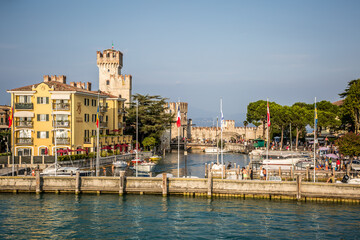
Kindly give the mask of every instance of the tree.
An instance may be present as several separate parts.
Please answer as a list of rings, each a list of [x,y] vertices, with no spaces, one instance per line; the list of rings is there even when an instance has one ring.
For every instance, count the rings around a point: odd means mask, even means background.
[[[355,133],[358,133],[359,128],[360,124],[360,79],[356,79],[358,80],[353,80],[348,83],[348,88],[342,93],[338,95],[343,98],[345,97],[344,103],[342,107],[342,119],[349,119],[345,116],[350,116],[352,121],[348,123],[352,125],[352,127],[355,131]]]
[[[142,142],[143,146],[148,150],[152,149],[156,144],[156,139],[153,137],[145,137],[145,138]]]
[[[135,139],[136,125],[136,101],[139,104],[138,109],[138,121],[139,141],[141,144],[146,137],[152,137],[156,140],[156,144],[160,144],[160,137],[165,130],[169,127],[173,117],[173,115],[166,112],[167,108],[166,99],[156,95],[154,96],[136,94],[132,96],[132,102],[126,110],[127,113],[126,118],[126,134],[132,134]]]
[[[305,105],[297,103],[296,103],[291,107],[290,112],[291,110],[291,121],[292,125],[296,128],[296,148],[297,150],[300,133],[304,131],[306,126],[307,124],[308,126],[310,112]]]
[[[263,137],[265,140],[265,125],[267,118],[267,102],[263,100],[259,100],[259,101],[250,103],[247,108],[247,120],[248,122],[253,124],[257,127],[261,124],[263,124]]]
[[[277,128],[281,131],[281,139],[280,144],[281,148],[283,147],[283,143],[284,133],[285,127],[289,125],[291,114],[290,107],[286,106],[282,106],[278,104],[274,103],[272,103],[270,107],[271,107],[271,116],[272,118],[271,123]]]
[[[354,132],[350,132],[341,137],[336,141],[336,146],[337,144],[339,148],[339,152],[345,156],[349,156],[351,159],[355,156],[356,156],[360,155],[360,136],[357,134],[352,133]]]

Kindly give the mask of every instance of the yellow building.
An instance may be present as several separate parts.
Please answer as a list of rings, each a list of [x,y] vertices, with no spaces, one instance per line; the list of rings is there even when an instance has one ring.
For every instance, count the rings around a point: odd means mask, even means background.
[[[91,91],[91,83],[88,82],[85,88],[85,83],[77,82],[72,82],[68,86],[65,76],[52,76],[44,75],[44,82],[14,89],[8,91],[11,95],[12,108],[14,106],[14,119],[11,129],[13,142],[15,150],[15,156],[25,156],[54,155],[56,150],[63,149],[69,149],[73,150],[80,149],[85,149],[89,152],[96,150],[96,132],[97,128],[96,124],[98,108],[99,105],[99,112],[100,146],[121,144],[124,143],[130,144],[132,139],[131,136],[123,136],[124,99],[103,92]],[[84,153],[79,150],[78,153]]]

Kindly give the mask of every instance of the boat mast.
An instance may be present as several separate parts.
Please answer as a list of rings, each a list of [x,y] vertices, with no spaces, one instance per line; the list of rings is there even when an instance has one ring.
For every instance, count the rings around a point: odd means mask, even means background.
[[[100,99],[99,94],[100,96],[100,89],[98,92],[98,100],[97,117],[97,123],[98,121],[97,130],[97,140],[96,138],[97,142],[97,149],[96,154],[97,152],[96,159],[96,176],[99,176],[99,157],[100,153],[99,150],[100,152],[99,143],[99,133],[100,119],[100,115],[99,117],[100,111]]]
[[[55,114],[56,113],[57,109],[57,103],[55,99],[55,112],[55,113],[53,112],[53,116],[54,130],[54,134],[55,138],[54,136],[55,152],[55,176],[57,176],[57,142],[56,137],[57,139],[57,124],[55,120]]]
[[[136,163],[135,162],[136,166],[136,177],[138,177],[138,109],[139,101],[137,98],[136,111],[136,155],[135,159]]]
[[[179,179],[180,172],[179,174],[180,162],[180,129],[181,125],[179,126],[178,127],[178,163],[177,176]],[[180,103],[180,97],[178,100],[178,113],[179,115]],[[181,123],[181,115],[180,117],[180,125]]]
[[[222,172],[221,170],[222,175],[222,179],[224,178],[223,174],[224,170],[223,171],[224,166],[223,157],[223,135],[224,119],[222,109],[222,98],[220,99],[220,103],[221,119],[221,156]]]
[[[269,114],[270,114],[269,110],[269,106],[268,97],[267,99],[267,142],[266,157],[266,161],[267,159],[268,160],[269,142],[269,118],[270,118]],[[269,175],[268,170],[268,166],[269,165],[267,165],[266,174],[266,180],[267,180]],[[269,163],[268,162],[268,161],[267,162],[267,164]]]
[[[217,118],[216,133],[216,142],[217,156],[217,165],[219,165],[219,153],[218,149],[219,151],[218,144],[218,116]]]
[[[314,113],[314,183],[315,181],[315,177],[316,171],[315,173],[316,165],[316,137],[317,121],[317,116],[316,101],[316,96],[315,98]]]

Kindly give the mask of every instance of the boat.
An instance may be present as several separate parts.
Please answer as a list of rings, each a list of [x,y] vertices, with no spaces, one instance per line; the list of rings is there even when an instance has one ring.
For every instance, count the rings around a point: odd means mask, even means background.
[[[113,162],[113,166],[117,168],[126,168],[128,165],[126,161],[121,160],[117,160]]]
[[[269,151],[267,158],[262,161],[262,165],[268,169],[277,169],[280,167],[283,169],[289,169],[294,166],[299,162],[303,161],[305,162],[309,162],[309,157],[306,155],[298,152],[282,151]],[[267,156],[263,155],[261,156],[264,158]]]
[[[156,164],[152,162],[140,162],[136,164],[132,167],[136,170],[140,172],[152,172],[155,168]]]
[[[153,161],[159,161],[163,158],[162,157],[157,155],[154,155],[150,157],[150,160]]]
[[[225,153],[229,151],[227,150],[221,150],[216,147],[208,147],[204,149],[205,153],[222,153],[220,152]]]
[[[166,173],[166,177],[169,178],[173,178],[174,177],[173,174],[169,173]],[[156,178],[162,178],[163,177],[163,173],[159,173],[161,174],[156,175]]]
[[[262,156],[260,155],[264,154],[265,150],[261,149],[255,149],[253,150],[248,154],[253,157],[258,156]]]
[[[80,168],[76,167],[62,167],[59,165],[52,164],[52,165],[44,169],[42,173],[39,174],[42,176],[72,176],[76,174],[76,172],[80,172],[80,176],[88,176],[92,175],[93,171],[87,170],[81,170]]]

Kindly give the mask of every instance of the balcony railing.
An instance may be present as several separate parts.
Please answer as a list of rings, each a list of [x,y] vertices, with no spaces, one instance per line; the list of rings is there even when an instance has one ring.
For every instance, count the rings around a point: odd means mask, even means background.
[[[108,124],[107,122],[100,122],[100,128],[107,128]]]
[[[61,127],[65,128],[70,127],[70,121],[68,120],[59,120],[61,121],[57,120],[59,121],[55,121],[53,125],[55,126],[53,127]]]
[[[25,110],[33,109],[33,103],[15,103],[15,109],[22,110],[24,109]]]
[[[91,142],[91,138],[89,137],[85,137],[84,140],[84,144],[90,144]]]
[[[107,112],[108,108],[108,106],[100,106],[99,109],[100,112]]]
[[[70,138],[57,137],[56,140],[56,144],[58,145],[63,144],[67,145],[65,144],[70,144]],[[55,145],[55,141],[53,137],[53,142]]]
[[[33,126],[33,121],[16,121],[15,123],[16,127],[23,128],[32,128]]]
[[[70,104],[68,103],[53,103],[53,110],[62,111],[70,110]]]
[[[16,144],[21,145],[32,145],[33,143],[33,138],[16,138]]]

